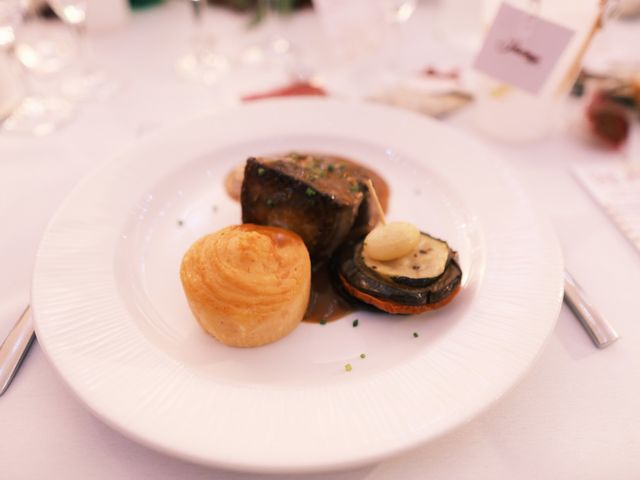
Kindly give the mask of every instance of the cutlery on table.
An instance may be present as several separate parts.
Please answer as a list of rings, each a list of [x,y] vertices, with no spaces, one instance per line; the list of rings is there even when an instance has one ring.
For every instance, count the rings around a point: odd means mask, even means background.
[[[581,288],[567,270],[565,270],[564,301],[573,312],[589,335],[594,344],[599,348],[604,348],[610,345],[620,337],[615,330],[607,320],[602,317],[586,298],[585,294]]]
[[[28,306],[18,320],[0,347],[0,396],[5,392],[12,380],[35,337],[34,326],[30,307]]]

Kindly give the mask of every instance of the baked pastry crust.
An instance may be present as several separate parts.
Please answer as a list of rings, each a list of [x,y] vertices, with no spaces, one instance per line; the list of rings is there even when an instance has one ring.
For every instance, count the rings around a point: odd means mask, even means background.
[[[281,228],[244,224],[226,228],[197,240],[184,255],[180,271],[181,280],[191,310],[200,324],[207,332],[226,345],[241,347],[254,347],[274,342],[291,332],[302,320],[309,300],[311,277],[311,265],[308,251],[300,237],[292,232]]]

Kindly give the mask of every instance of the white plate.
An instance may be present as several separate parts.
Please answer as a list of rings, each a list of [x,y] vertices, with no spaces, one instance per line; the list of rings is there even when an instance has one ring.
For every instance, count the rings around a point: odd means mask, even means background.
[[[191,121],[140,141],[78,185],[51,222],[39,249],[32,293],[38,340],[52,363],[79,398],[105,422],[148,446],[200,463],[226,468],[264,472],[303,472],[350,467],[375,461],[433,439],[472,418],[503,394],[527,371],[553,327],[561,306],[563,265],[558,244],[548,225],[535,214],[528,199],[503,163],[478,143],[418,115],[379,106],[341,103],[325,100],[269,100]],[[189,311],[178,277],[180,257],[200,235],[240,221],[240,206],[226,197],[222,182],[226,173],[249,155],[291,150],[337,153],[371,165],[385,175],[391,187],[390,219],[408,219],[432,234],[446,239],[459,252],[464,273],[462,292],[447,308],[411,318],[359,312],[325,326],[304,323],[284,340],[254,350],[225,347],[202,332]]]

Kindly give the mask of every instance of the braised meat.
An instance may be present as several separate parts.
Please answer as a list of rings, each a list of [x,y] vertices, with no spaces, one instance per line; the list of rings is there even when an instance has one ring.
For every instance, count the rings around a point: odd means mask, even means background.
[[[348,163],[339,159],[310,155],[292,154],[274,158],[249,158],[246,163],[241,195],[243,223],[252,223],[282,227],[293,231],[300,235],[314,260],[327,259],[349,236],[366,234],[372,227],[371,215],[374,210],[368,206],[368,192],[362,170],[351,168]]]

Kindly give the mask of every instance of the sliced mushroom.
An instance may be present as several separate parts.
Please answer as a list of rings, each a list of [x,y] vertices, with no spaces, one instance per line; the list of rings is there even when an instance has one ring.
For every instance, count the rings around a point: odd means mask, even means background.
[[[427,286],[443,274],[449,263],[452,253],[447,243],[443,241],[421,232],[418,240],[412,249],[399,258],[383,261],[370,256],[366,242],[363,250],[364,264],[380,275],[401,284],[418,287]]]

